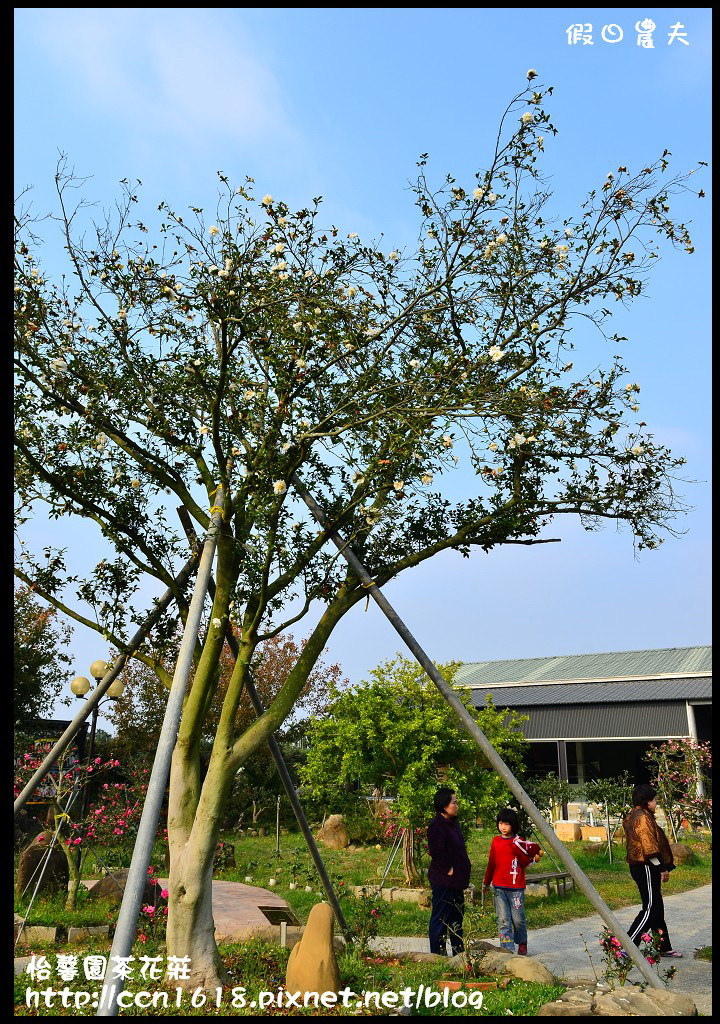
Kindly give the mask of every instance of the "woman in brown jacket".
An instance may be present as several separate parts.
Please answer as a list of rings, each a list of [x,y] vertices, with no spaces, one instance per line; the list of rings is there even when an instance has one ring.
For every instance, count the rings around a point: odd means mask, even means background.
[[[668,881],[669,873],[675,867],[672,852],[667,838],[655,820],[656,792],[650,785],[642,783],[635,786],[633,792],[633,809],[625,819],[624,826],[628,861],[631,875],[638,887],[642,902],[642,909],[628,930],[628,935],[638,946],[642,937],[650,931],[657,932],[660,937],[660,956],[680,958],[683,953],[673,950],[664,918],[664,908],[660,885]]]

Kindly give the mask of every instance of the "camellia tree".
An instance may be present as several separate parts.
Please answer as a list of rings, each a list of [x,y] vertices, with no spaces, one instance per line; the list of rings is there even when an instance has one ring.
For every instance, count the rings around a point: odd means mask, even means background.
[[[462,729],[443,698],[416,662],[400,657],[372,669],[369,680],[350,690],[332,692],[326,715],[313,719],[308,735],[309,747],[306,762],[300,771],[304,792],[323,803],[328,811],[352,809],[358,800],[353,788],[358,781],[363,788],[392,796],[395,822],[404,827],[403,862],[407,884],[419,882],[418,851],[413,839],[415,830],[426,825],[433,816],[433,797],[439,785],[449,785],[458,792],[462,816],[473,824],[478,815],[493,823],[497,811],[508,802],[509,791],[470,737]],[[518,728],[525,718],[507,710],[496,710],[489,699],[484,707],[474,708],[468,689],[460,696],[487,737],[514,772],[521,770],[527,743]],[[459,664],[437,666],[445,679],[452,683]]]
[[[222,808],[239,767],[287,717],[338,621],[367,593],[328,543],[328,530],[341,530],[380,586],[443,550],[541,542],[543,528],[557,515],[578,515],[589,529],[606,519],[627,524],[640,547],[655,547],[677,508],[672,479],[680,462],[636,420],[638,384],[627,383],[619,357],[589,354],[590,373],[567,360],[576,316],[605,330],[611,301],[628,302],[643,292],[646,275],[664,241],[692,250],[687,228],[670,218],[670,200],[688,180],[667,175],[667,155],[636,171],[621,167],[604,179],[575,212],[555,221],[537,164],[551,126],[531,70],[527,87],[508,104],[489,165],[465,185],[448,176],[438,188],[428,182],[423,156],[415,189],[420,237],[414,251],[384,250],[334,226],[319,227],[319,200],[297,211],[268,195],[256,200],[249,178],[237,188],[223,175],[217,212],[208,220],[199,207],[183,217],[161,203],[157,234],[133,216],[139,197],[127,182],[117,210],[96,226],[72,197],[79,183],[59,167],[57,183],[69,274],[53,281],[42,266],[38,224],[22,209],[17,220],[16,273],[17,488],[23,521],[42,502],[52,518],[80,515],[105,547],[96,568],[80,573],[62,550],[20,550],[17,573],[38,595],[122,650],[150,579],[167,589],[189,549],[173,515],[179,501],[202,531],[210,526],[212,505],[223,507],[215,570],[217,586],[184,708],[171,770],[168,824],[171,855],[168,952],[192,957],[191,985],[218,985],[223,971],[213,935],[210,875]],[[319,607],[314,626],[286,681],[261,717],[237,732],[236,711],[260,642],[280,634]],[[238,628],[241,650],[223,698],[207,773],[201,782],[199,748],[205,722],[218,701],[218,668],[228,619]],[[326,507],[329,527],[319,530],[296,497],[295,474]],[[460,497],[446,484],[453,469],[476,473],[476,484]],[[153,633],[154,652],[174,633],[177,619],[168,614]],[[170,675],[155,653],[138,651],[166,685]],[[189,598],[176,592],[176,611],[184,617]]]

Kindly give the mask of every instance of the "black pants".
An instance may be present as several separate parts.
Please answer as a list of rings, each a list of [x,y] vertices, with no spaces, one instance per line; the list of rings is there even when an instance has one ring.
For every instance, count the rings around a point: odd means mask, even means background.
[[[442,886],[432,886],[432,907],[429,925],[430,952],[442,955],[447,955],[446,942],[449,934],[452,955],[464,951],[464,946],[462,934],[462,926],[464,910],[464,894],[462,890],[457,890]]]
[[[629,864],[630,872],[639,889],[642,903],[642,909],[628,929],[628,934],[635,944],[639,946],[642,935],[652,931],[661,935],[660,952],[666,952],[672,949],[664,917],[664,906],[661,891],[661,868],[655,865],[649,864]]]

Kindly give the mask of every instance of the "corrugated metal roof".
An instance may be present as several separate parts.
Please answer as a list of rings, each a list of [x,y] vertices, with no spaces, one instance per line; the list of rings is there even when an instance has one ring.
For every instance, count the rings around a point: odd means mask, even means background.
[[[710,677],[669,678],[664,678],[625,682],[604,682],[568,683],[525,686],[506,686],[486,687],[470,690],[474,706],[482,706],[490,694],[496,707],[569,705],[600,703],[676,701],[712,699],[712,681]]]
[[[455,676],[456,684],[470,686],[486,683],[520,683],[525,682],[594,679],[606,679],[631,676],[649,678],[665,674],[708,673],[712,670],[712,646],[705,646],[572,655],[541,658],[515,659],[464,663]]]
[[[517,708],[521,712],[526,711],[529,715],[529,720],[521,725],[520,730],[527,740],[569,740],[596,739],[611,740],[648,739],[663,739],[688,736],[689,731],[686,712],[684,703],[663,702],[655,704],[590,705],[563,707],[537,707]]]

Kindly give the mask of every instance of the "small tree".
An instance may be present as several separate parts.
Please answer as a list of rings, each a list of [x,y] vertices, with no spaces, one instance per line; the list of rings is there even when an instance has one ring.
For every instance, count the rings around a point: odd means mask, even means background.
[[[587,801],[599,805],[603,810],[606,821],[609,861],[613,863],[612,836],[610,821],[611,816],[624,817],[632,808],[632,802],[633,780],[628,772],[624,772],[620,776],[590,780],[584,784],[584,793]]]
[[[711,774],[712,752],[710,743],[699,743],[691,738],[670,740],[649,749],[644,758],[653,776],[651,783],[658,793],[658,802],[670,825],[675,841],[682,821],[699,822],[709,829],[712,823]]]
[[[28,730],[34,720],[51,714],[53,701],[59,697],[71,661],[62,648],[71,640],[72,628],[60,621],[56,610],[40,604],[27,586],[18,586],[14,594],[14,713],[18,729],[18,744],[25,748]]]
[[[548,819],[552,823],[555,817],[557,807],[582,797],[582,788],[561,779],[557,774],[551,772],[544,776],[536,778],[526,778],[525,783],[526,790],[538,808]]]
[[[404,841],[404,868],[408,885],[419,878],[413,831],[426,824],[433,814],[432,798],[439,785],[448,784],[458,791],[465,820],[474,824],[476,816],[492,817],[508,798],[506,787],[453,716],[446,703],[416,662],[398,656],[371,671],[370,680],[349,691],[332,690],[326,717],[313,719],[309,728],[307,761],[300,773],[304,790],[330,810],[343,809],[357,804],[356,784],[367,792],[378,791],[392,795],[395,823],[406,829]],[[512,712],[496,710],[489,698],[484,707],[474,708],[468,690],[463,690],[460,697],[503,758],[517,769],[528,746],[517,726],[525,719]],[[458,664],[437,666],[447,680],[453,680]]]

